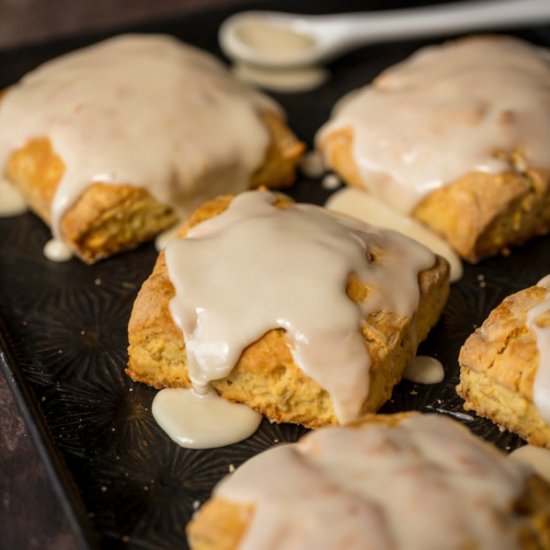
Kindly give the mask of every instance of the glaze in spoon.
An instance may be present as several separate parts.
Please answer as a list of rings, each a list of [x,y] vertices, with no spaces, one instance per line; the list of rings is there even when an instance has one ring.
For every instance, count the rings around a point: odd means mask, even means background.
[[[325,62],[361,45],[389,40],[434,36],[458,32],[494,28],[513,27],[542,22],[550,20],[550,0],[487,0],[476,2],[472,1],[410,9],[329,15],[312,16],[266,11],[245,11],[229,17],[220,27],[219,40],[223,50],[231,58],[251,65],[275,69],[288,69],[313,65]]]

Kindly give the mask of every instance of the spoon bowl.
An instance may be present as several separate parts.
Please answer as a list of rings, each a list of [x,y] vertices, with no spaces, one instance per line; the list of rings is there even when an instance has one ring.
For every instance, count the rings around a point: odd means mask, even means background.
[[[326,62],[352,49],[370,43],[418,37],[436,36],[459,32],[521,26],[550,21],[550,0],[485,0],[463,2],[418,8],[345,14],[313,16],[267,11],[247,11],[236,14],[225,20],[219,31],[219,42],[225,54],[233,60],[260,67],[272,69],[286,69],[297,68]]]

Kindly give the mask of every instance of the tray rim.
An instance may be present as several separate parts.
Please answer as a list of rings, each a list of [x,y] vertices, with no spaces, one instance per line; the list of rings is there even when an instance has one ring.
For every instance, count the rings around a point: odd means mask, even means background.
[[[0,315],[0,366],[8,387],[11,392],[28,434],[31,441],[38,454],[41,463],[45,470],[47,479],[55,494],[67,519],[71,530],[79,547],[92,550],[99,549],[99,534],[93,527],[75,481],[60,452],[56,447],[33,391],[21,370],[16,367],[16,362],[7,336],[8,334],[3,317]]]

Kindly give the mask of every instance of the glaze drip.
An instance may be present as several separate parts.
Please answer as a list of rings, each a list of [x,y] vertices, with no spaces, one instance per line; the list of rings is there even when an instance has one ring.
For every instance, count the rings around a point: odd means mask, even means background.
[[[252,521],[239,546],[243,550],[262,548],[266,550],[283,548],[364,549],[367,540],[369,549],[384,550],[389,548],[435,550],[446,548],[465,548],[472,544],[479,549],[515,549],[519,547],[517,536],[518,524],[510,511],[512,502],[521,494],[526,478],[533,472],[528,466],[512,461],[456,423],[437,415],[414,415],[391,426],[376,423],[360,428],[325,428],[309,434],[296,444],[280,446],[257,455],[239,468],[215,489],[214,496],[228,501],[255,506]]]
[[[293,204],[282,207],[276,206],[277,194],[261,191],[243,193],[235,198],[225,212],[192,228],[185,238],[172,240],[166,248],[167,271],[177,293],[170,305],[173,318],[184,334],[189,375],[196,389],[229,375],[245,348],[273,329],[284,329],[295,363],[330,394],[337,417],[341,423],[356,418],[368,393],[370,358],[361,333],[361,326],[372,312],[385,311],[412,318],[419,301],[418,273],[433,266],[436,258],[427,248],[395,232],[376,228],[312,205]],[[370,289],[362,303],[355,303],[345,293],[351,273]]]
[[[54,237],[61,239],[61,221],[64,213],[92,182],[129,184],[145,188],[156,200],[173,208],[183,218],[205,200],[219,194],[244,190],[249,186],[251,177],[263,162],[270,138],[261,117],[263,112],[280,112],[272,100],[237,81],[214,57],[168,36],[158,35],[123,35],[61,57],[40,66],[7,91],[0,103],[0,170],[4,169],[11,154],[34,138],[46,136],[65,165],[65,172],[53,198],[51,222]]]
[[[496,154],[500,151],[508,153],[519,149],[529,166],[541,169],[550,168],[547,146],[550,129],[550,53],[512,37],[479,37],[465,39],[422,49],[403,62],[385,71],[371,84],[344,97],[337,105],[330,121],[317,133],[318,146],[333,132],[350,129],[353,137],[353,157],[366,189],[402,213],[410,214],[421,200],[435,190],[469,173],[478,171],[493,173],[511,170],[510,162]]]

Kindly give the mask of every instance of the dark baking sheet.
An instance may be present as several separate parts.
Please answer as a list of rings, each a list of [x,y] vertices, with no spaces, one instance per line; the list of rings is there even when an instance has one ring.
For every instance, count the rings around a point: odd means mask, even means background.
[[[246,441],[217,450],[193,451],[179,448],[162,433],[151,417],[150,407],[155,391],[143,385],[132,383],[124,374],[127,341],[126,327],[134,296],[153,266],[156,254],[151,244],[90,267],[73,260],[59,265],[45,260],[41,249],[50,236],[49,230],[32,214],[0,220],[0,343],[3,349],[0,360],[51,478],[62,497],[69,516],[79,529],[83,545],[110,548],[186,548],[184,528],[197,505],[207,499],[214,484],[226,473],[252,455],[278,442],[295,440],[306,430],[295,425],[272,425],[265,421],[257,433]],[[446,378],[440,385],[424,386],[401,382],[384,412],[414,409],[458,416],[464,412],[454,390],[458,376],[457,357],[460,346],[468,335],[506,295],[534,283],[550,271],[550,237],[536,239],[507,257],[492,258],[475,266],[466,266],[463,280],[454,285],[442,318],[419,352],[436,356],[445,364]],[[315,130],[325,121],[334,102],[346,92],[365,83],[385,67],[400,60],[428,42],[419,40],[371,46],[344,57],[330,66],[334,77],[323,87],[307,94],[275,95],[287,111],[291,127],[310,145]],[[0,54],[0,88],[9,85],[42,61],[108,36],[99,34]],[[231,12],[222,10],[194,15],[168,23],[129,29],[150,32],[168,32],[220,55],[215,36],[219,23]],[[517,447],[522,440],[496,428],[489,422],[472,416],[460,418],[471,430],[507,450]],[[255,3],[251,6],[308,12],[330,12],[344,9],[339,2],[301,2]],[[302,178],[290,194],[299,200],[322,203],[330,193],[317,182]],[[550,27],[540,27],[514,33],[538,44],[550,46]],[[387,7],[385,2],[347,2],[346,10]],[[394,2],[394,6],[410,6],[416,2]]]

